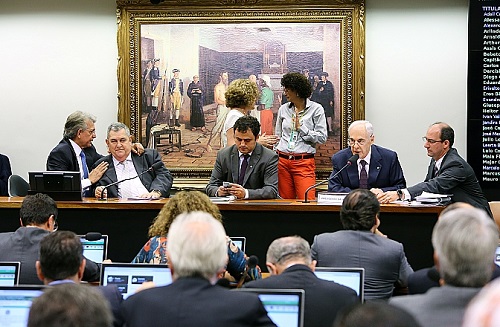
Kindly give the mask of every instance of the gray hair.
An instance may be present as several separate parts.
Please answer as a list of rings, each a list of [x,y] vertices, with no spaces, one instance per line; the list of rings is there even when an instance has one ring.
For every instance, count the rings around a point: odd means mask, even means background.
[[[39,297],[35,298],[29,312],[28,323],[28,327],[47,327],[51,326],[68,327],[82,327],[86,326],[101,327],[111,327],[113,324],[113,318],[109,303],[97,289],[91,287],[73,283],[67,283],[48,288]]]
[[[96,123],[96,117],[88,113],[80,111],[76,111],[68,116],[64,127],[63,136],[64,139],[74,139],[80,129],[84,131],[87,130],[87,122],[92,121],[90,122]]]
[[[483,287],[490,279],[492,274],[495,251],[498,244],[498,228],[491,218],[483,210],[476,208],[458,208],[444,214],[440,217],[433,230],[432,237],[432,243],[437,257],[439,261],[439,269],[441,277],[446,283],[456,286],[471,287]]]
[[[107,138],[109,138],[110,131],[117,132],[121,130],[124,129],[127,136],[130,137],[130,129],[124,124],[120,122],[116,122],[109,125],[107,131]]]
[[[227,250],[226,235],[222,224],[209,214],[201,211],[196,211],[188,213],[184,213],[176,217],[169,229],[167,247],[170,256],[170,260],[174,268],[174,278],[200,276],[210,280],[218,271],[226,265],[227,257]]]
[[[348,128],[348,132],[350,135],[350,130],[354,127],[358,125],[364,125],[366,130],[367,135],[370,137],[374,135],[374,130],[373,126],[369,121],[365,120],[357,120],[353,122],[352,122]]]
[[[266,261],[275,264],[284,264],[290,260],[294,260],[298,259],[303,260],[305,264],[309,265],[311,262],[311,251],[309,243],[306,240],[299,236],[291,236],[275,239],[270,245],[267,252]]]

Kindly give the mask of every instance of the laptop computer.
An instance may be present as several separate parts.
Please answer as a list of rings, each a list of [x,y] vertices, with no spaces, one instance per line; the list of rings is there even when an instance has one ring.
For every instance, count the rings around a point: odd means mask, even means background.
[[[303,327],[304,321],[304,301],[305,291],[301,289],[268,289],[246,288],[238,288],[237,291],[247,291],[257,293],[271,320],[279,327]]]
[[[230,237],[230,238],[235,245],[243,252],[245,252],[246,246],[246,237]]]
[[[20,262],[14,262],[0,261],[0,286],[11,286],[18,285],[19,281],[20,267]]]
[[[43,293],[44,285],[38,285],[36,286],[0,286],[0,321],[2,326],[17,327],[23,327],[27,326],[29,312],[33,299],[39,296]]]
[[[170,269],[167,265],[159,264],[144,264],[122,263],[103,263],[101,267],[101,272],[100,285],[108,285],[115,284],[125,299],[136,292],[143,282],[149,281],[154,282],[156,286],[164,286],[172,283],[172,279]]]
[[[336,282],[337,283],[343,285],[352,289],[356,292],[361,302],[365,301],[364,300],[364,268],[348,268],[326,267],[315,267],[315,273],[317,277],[323,279]]]
[[[102,263],[107,257],[108,235],[101,235],[101,238],[96,240],[90,240],[86,239],[86,235],[78,235],[82,244],[83,250],[83,254],[86,258],[91,260],[97,263]]]
[[[500,266],[500,242],[499,245],[497,247],[495,255],[495,264],[498,266]]]

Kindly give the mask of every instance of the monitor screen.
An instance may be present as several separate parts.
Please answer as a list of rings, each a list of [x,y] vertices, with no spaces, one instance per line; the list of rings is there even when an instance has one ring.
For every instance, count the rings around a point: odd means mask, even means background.
[[[243,252],[245,252],[246,244],[246,237],[230,237],[231,241]]]
[[[44,171],[40,172],[29,172],[29,181],[30,187],[29,194],[44,193],[50,196],[55,200],[82,200],[82,195],[80,173],[76,171]]]
[[[85,235],[78,235],[82,244],[83,250],[83,254],[86,258],[91,260],[97,263],[102,263],[107,257],[107,253],[108,235],[101,235],[101,238],[97,240],[87,240]]]
[[[17,285],[19,280],[20,266],[20,262],[10,262],[0,261],[0,286],[12,286]]]
[[[364,268],[346,268],[324,267],[315,267],[315,273],[317,277],[323,279],[336,282],[337,283],[343,285],[352,289],[356,292],[361,302],[363,302],[364,298]]]
[[[33,299],[41,295],[45,286],[38,286],[0,286],[0,321],[2,326],[17,327],[23,327],[27,326],[29,312]]]
[[[500,266],[500,243],[496,250],[495,257],[495,262],[497,266]]]

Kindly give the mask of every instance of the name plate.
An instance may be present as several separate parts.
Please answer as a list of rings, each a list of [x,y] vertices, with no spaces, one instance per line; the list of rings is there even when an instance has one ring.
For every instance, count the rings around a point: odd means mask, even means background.
[[[347,195],[349,193],[339,193],[323,192],[319,192],[317,198],[318,205],[319,204],[329,204],[342,205],[342,203],[344,199]]]

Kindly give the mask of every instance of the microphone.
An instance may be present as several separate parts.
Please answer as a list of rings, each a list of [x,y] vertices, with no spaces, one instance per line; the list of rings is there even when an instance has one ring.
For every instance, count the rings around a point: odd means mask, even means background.
[[[354,163],[359,159],[359,154],[355,154],[350,157],[346,163],[341,169],[328,179],[326,180],[321,181],[307,188],[305,192],[305,195],[303,203],[309,203],[308,196],[308,192],[312,189],[316,187],[326,183],[331,179],[335,178],[336,177],[346,168]]]
[[[85,239],[89,241],[96,241],[101,239],[102,238],[102,234],[98,232],[89,232],[85,235]]]
[[[122,182],[137,178],[148,172],[153,171],[154,171],[160,168],[164,165],[162,161],[160,161],[155,163],[147,169],[135,176],[127,178],[105,185],[101,192],[101,196],[100,196],[99,200],[105,200],[104,197],[104,193],[109,187],[122,183]]]

